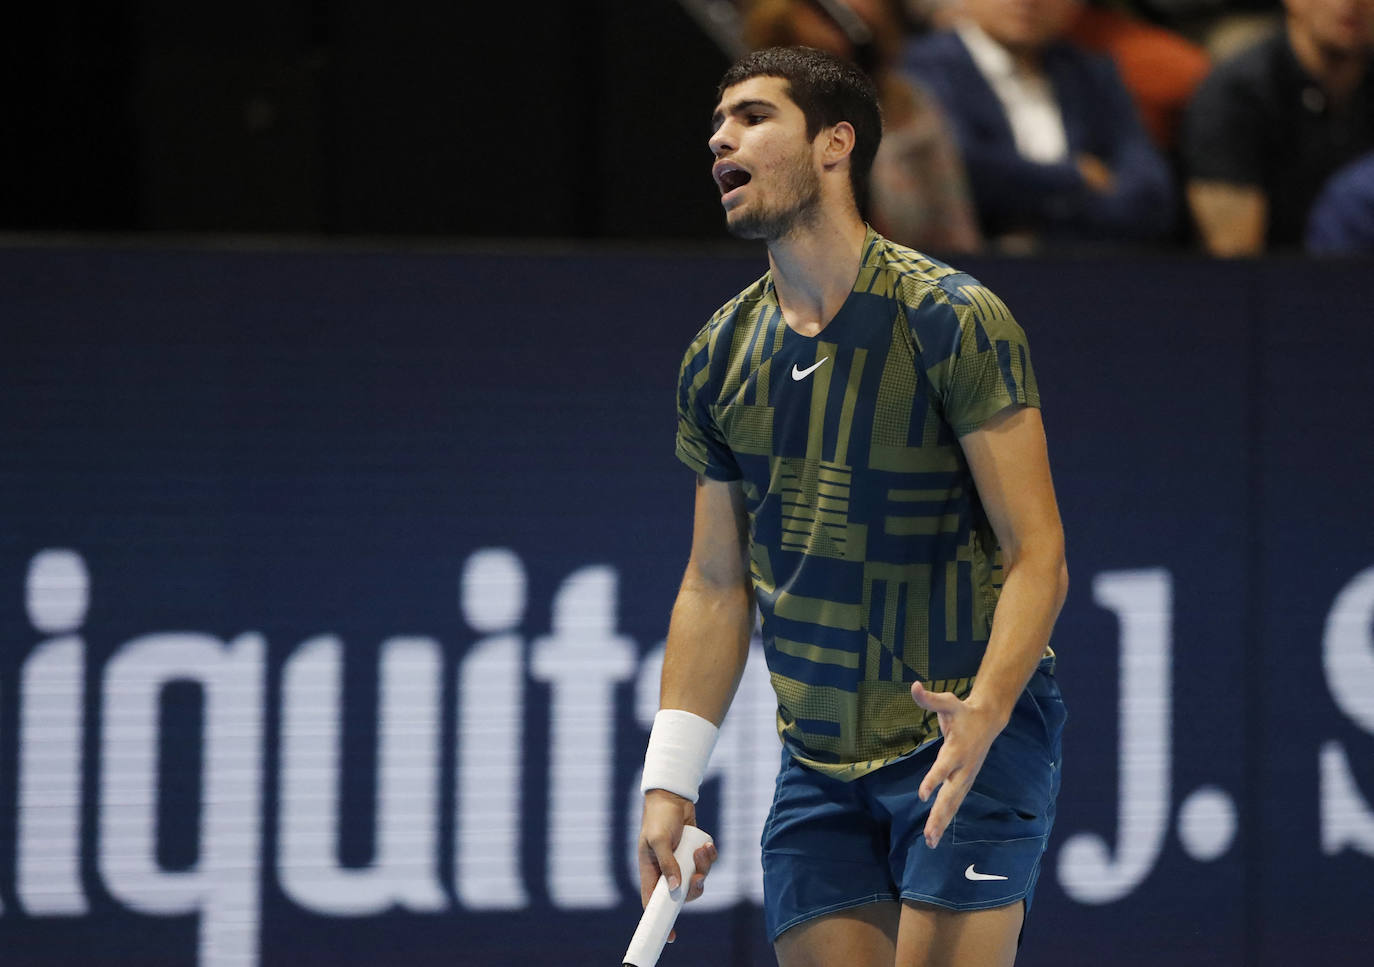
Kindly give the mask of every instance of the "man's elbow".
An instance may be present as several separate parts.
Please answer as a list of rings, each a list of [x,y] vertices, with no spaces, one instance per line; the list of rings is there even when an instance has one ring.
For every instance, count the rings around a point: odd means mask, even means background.
[[[1056,612],[1061,608],[1067,596],[1069,584],[1069,574],[1063,540],[1046,540],[1032,546],[1026,546],[1020,549],[1020,553],[1007,562],[1007,574],[1021,570],[1026,577],[1048,589]]]
[[[1041,579],[1050,590],[1055,613],[1061,608],[1066,599],[1069,585],[1069,571],[1062,541],[1047,547],[1037,569],[1038,573],[1043,575]]]
[[[678,592],[706,597],[729,598],[741,594],[752,598],[752,581],[748,570],[742,567],[724,566],[702,568],[691,562],[685,572]]]

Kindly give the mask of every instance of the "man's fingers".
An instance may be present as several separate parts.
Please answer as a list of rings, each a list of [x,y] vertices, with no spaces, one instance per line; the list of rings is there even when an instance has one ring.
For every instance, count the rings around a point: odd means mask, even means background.
[[[676,890],[681,882],[681,872],[671,848],[666,848],[657,856],[661,873],[666,877],[670,890]]]
[[[982,738],[986,730],[981,727],[978,717],[969,718],[969,707],[953,692],[930,692],[919,680],[911,686],[912,698],[919,707],[936,713],[943,741],[935,761],[918,788],[918,796],[923,803],[935,797],[924,828],[925,841],[930,848],[935,848],[954,817],[981,766],[987,747]],[[996,736],[988,734],[987,742]],[[964,728],[971,721],[972,727]]]
[[[709,842],[693,852],[694,871],[688,882],[687,903],[703,895],[706,875],[718,856],[714,842]],[[652,860],[646,864],[645,856],[654,857],[653,853],[647,843],[641,843],[640,860],[642,905],[646,906],[658,882],[659,868]],[[669,888],[675,891],[674,881],[680,881],[681,870],[672,854],[669,850],[664,856],[666,860],[662,867],[662,874],[669,877]],[[666,939],[669,944],[675,942],[677,936],[675,928]],[[667,869],[671,863],[674,872],[670,876]],[[646,871],[652,871],[652,876],[646,876]]]
[[[921,783],[918,789],[918,796],[921,802],[925,802],[929,801],[932,795],[944,780],[943,774],[937,775],[936,770],[938,766],[938,761],[927,774]]]
[[[937,846],[948,824],[951,813],[947,809],[951,785],[945,782],[937,795],[928,814],[923,833],[927,846],[932,849]]]
[[[928,816],[924,829],[924,835],[927,846],[932,849],[936,847],[962,802],[967,790],[962,783],[946,782],[942,787]]]
[[[693,856],[695,868],[695,877],[704,878],[718,856],[714,842],[710,842],[695,850]]]
[[[912,699],[922,708],[939,713],[946,713],[952,711],[961,705],[961,700],[954,694],[950,692],[932,692],[926,689],[921,682],[916,681],[911,688]]]
[[[676,890],[681,881],[680,869],[673,854],[671,846],[665,841],[663,850],[658,854],[662,875],[667,878],[669,890]],[[648,886],[648,892],[645,896],[645,905],[657,883],[657,878]],[[667,943],[673,943],[676,939],[676,929],[670,931]]]
[[[933,809],[924,827],[924,838],[928,848],[935,849],[944,833],[947,823],[937,817]]]
[[[697,849],[693,855],[695,870],[690,882],[687,900],[689,902],[701,896],[704,890],[704,881],[707,873],[717,857],[716,849],[713,842]]]
[[[641,840],[639,851],[639,869],[641,884],[641,904],[646,907],[661,875],[668,877],[670,889],[676,889],[676,883],[680,883],[680,871],[675,859],[668,838],[657,838]]]
[[[923,803],[929,800],[939,787],[953,777],[958,768],[951,757],[949,744],[942,745],[934,763],[928,771],[918,789],[918,796]]]
[[[641,905],[646,907],[659,877],[660,872],[653,852],[646,842],[641,842],[638,857],[638,863],[641,885]]]
[[[639,863],[642,903],[647,905],[661,875],[666,878],[670,890],[678,890],[682,881],[682,872],[674,856],[674,850],[682,838],[684,827],[694,824],[695,812],[690,802],[670,792],[653,789],[646,792],[639,844]]]

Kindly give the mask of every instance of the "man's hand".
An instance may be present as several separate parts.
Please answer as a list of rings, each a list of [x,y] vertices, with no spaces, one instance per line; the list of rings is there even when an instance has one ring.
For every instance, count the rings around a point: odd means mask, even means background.
[[[918,793],[922,802],[927,802],[938,787],[938,794],[928,816],[924,831],[927,847],[935,848],[975,780],[992,743],[1005,726],[1006,721],[980,706],[961,700],[951,692],[931,693],[918,682],[912,685],[912,697],[919,706],[937,714],[943,741],[935,762],[919,787]]]
[[[1115,179],[1112,169],[1103,161],[1095,156],[1088,154],[1080,154],[1075,159],[1076,165],[1081,176],[1089,189],[1099,194],[1110,194],[1115,188]]]
[[[681,872],[673,855],[674,850],[681,840],[683,826],[695,824],[695,806],[689,801],[666,790],[652,789],[646,793],[638,849],[638,861],[641,883],[641,901],[646,907],[661,874],[667,877],[670,889],[676,889],[681,882]],[[694,859],[696,870],[689,885],[687,901],[694,900],[702,894],[706,875],[717,856],[714,842],[695,850]],[[670,943],[675,937],[675,930],[669,937]]]

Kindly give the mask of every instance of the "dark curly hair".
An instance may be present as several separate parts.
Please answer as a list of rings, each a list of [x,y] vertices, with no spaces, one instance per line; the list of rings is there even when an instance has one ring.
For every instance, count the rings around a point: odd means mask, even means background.
[[[866,211],[871,170],[882,134],[882,119],[877,90],[869,77],[852,64],[821,50],[800,46],[765,48],[748,54],[727,70],[717,89],[718,101],[726,89],[755,77],[778,77],[787,82],[789,96],[802,111],[806,121],[808,138],[814,139],[821,129],[847,120],[853,127],[856,137],[850,160],[850,182],[856,204],[861,213]]]

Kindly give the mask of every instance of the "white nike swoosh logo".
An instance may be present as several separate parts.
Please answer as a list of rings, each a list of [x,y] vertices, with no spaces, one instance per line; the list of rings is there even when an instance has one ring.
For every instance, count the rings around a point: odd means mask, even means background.
[[[821,366],[824,362],[828,361],[829,357],[824,357],[820,360],[804,370],[800,369],[795,362],[792,369],[791,376],[794,381],[800,381],[809,375]]]
[[[994,881],[1007,880],[1008,876],[980,873],[975,871],[975,864],[971,864],[964,872],[965,878],[972,881]]]

